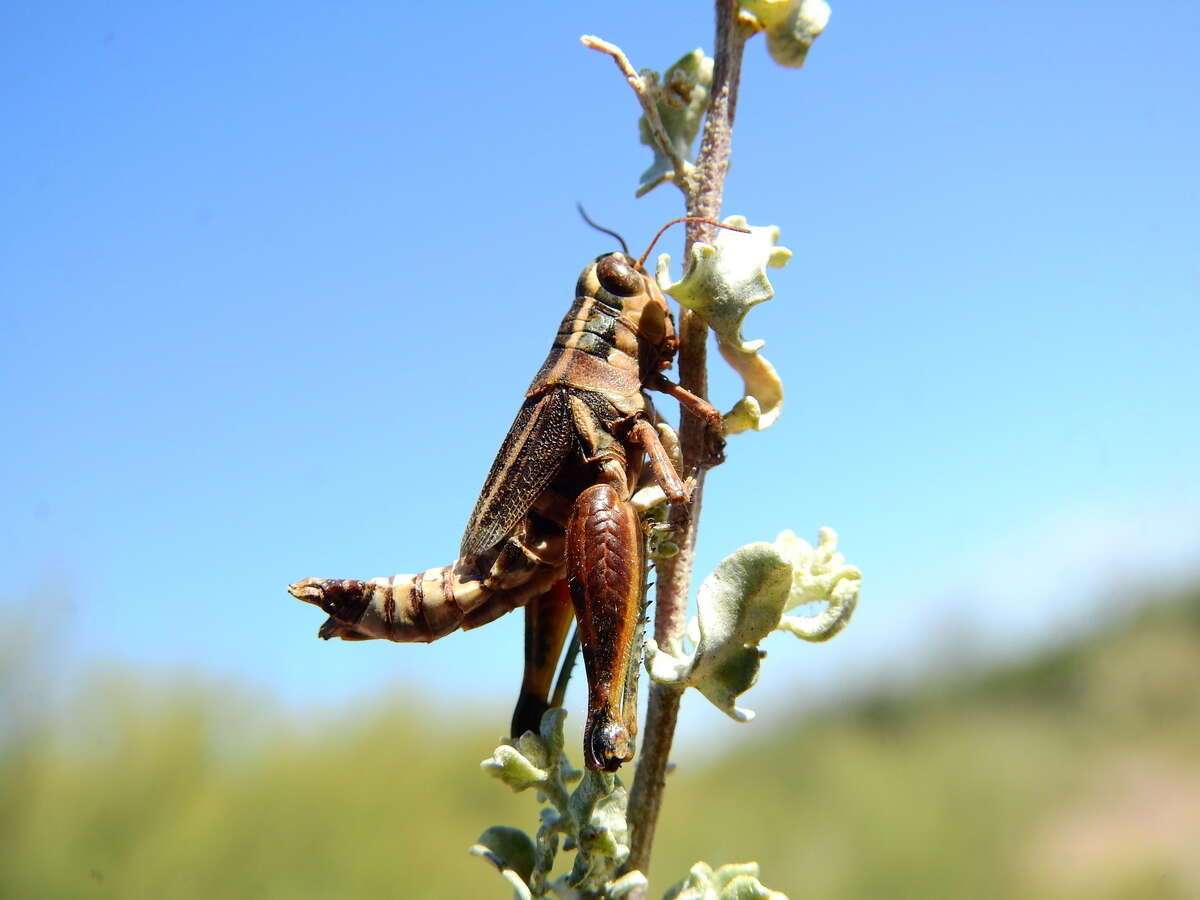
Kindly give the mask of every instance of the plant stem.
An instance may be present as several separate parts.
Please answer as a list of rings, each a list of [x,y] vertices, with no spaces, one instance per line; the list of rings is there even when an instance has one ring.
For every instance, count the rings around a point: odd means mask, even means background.
[[[695,171],[694,189],[687,198],[687,215],[715,218],[719,215],[729,160],[743,48],[749,32],[739,24],[737,0],[716,0],[716,37],[712,94]],[[685,471],[695,471],[696,487],[690,506],[671,510],[679,554],[658,564],[654,637],[661,649],[677,652],[684,631],[705,472],[701,465],[705,457],[705,424],[685,413],[681,416],[680,439]],[[628,809],[631,854],[623,870],[648,870],[682,690],[672,686],[652,682],[644,737]],[[678,357],[680,385],[702,397],[707,397],[706,355],[708,327],[698,316],[682,308],[679,323],[680,348]],[[713,226],[691,221],[688,225],[684,260],[690,259],[690,246],[697,240],[712,239]]]

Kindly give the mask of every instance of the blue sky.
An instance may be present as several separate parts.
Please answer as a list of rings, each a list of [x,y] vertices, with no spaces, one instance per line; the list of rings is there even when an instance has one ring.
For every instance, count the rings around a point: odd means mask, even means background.
[[[0,361],[5,509],[0,546],[10,629],[24,620],[75,678],[93,662],[123,660],[158,672],[199,671],[252,684],[298,708],[394,697],[465,698],[506,708],[520,674],[520,616],[430,646],[318,643],[319,613],[288,598],[284,585],[302,576],[371,577],[449,563],[491,459],[570,299],[579,268],[611,243],[577,220],[576,200],[639,247],[681,207],[670,186],[638,201],[632,191],[649,155],[636,141],[636,103],[610,61],[577,44],[584,32],[621,43],[637,66],[663,67],[694,46],[712,47],[707,3],[640,3],[513,5],[286,5],[266,2],[240,5],[36,5],[0,14],[0,311],[7,343]],[[774,430],[735,439],[706,493],[700,574],[737,545],[790,528],[807,537],[829,524],[868,579],[855,623],[830,646],[806,647],[777,636],[751,707],[814,697],[820,685],[917,670],[940,654],[982,641],[1003,650],[1053,634],[1055,623],[1103,614],[1087,601],[1132,580],[1175,577],[1200,562],[1197,390],[1200,385],[1200,134],[1195,99],[1200,13],[1192,3],[839,5],[803,71],[778,69],[756,40],[747,53],[725,212],[780,226],[795,260],[773,278],[778,294],[746,323],[786,381],[788,406]],[[712,394],[721,407],[736,399],[736,380],[715,371]],[[681,232],[659,245],[679,259]]]

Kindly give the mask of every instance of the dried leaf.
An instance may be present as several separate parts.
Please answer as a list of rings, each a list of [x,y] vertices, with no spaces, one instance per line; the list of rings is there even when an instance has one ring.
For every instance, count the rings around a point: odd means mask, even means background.
[[[726,435],[741,433],[748,430],[761,431],[773,424],[781,413],[783,401],[783,384],[772,364],[759,353],[740,353],[722,342],[718,342],[718,349],[723,357],[742,378],[744,395],[723,418],[723,428]]]
[[[652,70],[643,70],[641,74],[655,100],[659,115],[672,145],[681,158],[688,162],[693,160],[692,147],[709,104],[714,61],[699,48],[681,57],[660,76]],[[639,117],[639,134],[641,142],[651,148],[654,154],[653,163],[641,176],[635,195],[642,196],[659,185],[674,179],[675,173],[671,161],[656,144],[644,117]]]

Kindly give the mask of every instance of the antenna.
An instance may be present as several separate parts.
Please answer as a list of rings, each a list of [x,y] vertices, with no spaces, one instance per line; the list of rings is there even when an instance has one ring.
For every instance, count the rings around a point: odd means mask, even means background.
[[[683,222],[702,222],[716,227],[741,233],[751,233],[750,229],[721,223],[711,218],[699,217],[681,217],[666,223],[653,238],[646,250],[637,261],[636,267],[641,270],[654,245],[666,230],[676,224]]]
[[[593,228],[614,238],[619,242],[626,256],[629,255],[628,247],[623,237],[615,231],[600,226],[589,217],[581,204],[577,202],[577,208],[581,216],[587,224]]]

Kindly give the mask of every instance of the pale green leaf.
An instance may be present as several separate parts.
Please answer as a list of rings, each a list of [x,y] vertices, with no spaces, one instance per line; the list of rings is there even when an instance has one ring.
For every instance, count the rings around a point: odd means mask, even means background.
[[[628,793],[617,775],[588,770],[570,798],[569,810],[578,830],[573,835],[578,848],[575,864],[566,881],[569,885],[586,893],[598,893],[610,881],[629,854],[627,815]]]
[[[792,585],[786,608],[791,609],[801,605],[814,603],[823,604],[825,608],[812,616],[782,616],[778,627],[808,641],[820,642],[830,639],[847,625],[857,605],[863,575],[861,570],[845,563],[844,557],[837,549],[837,534],[832,528],[824,527],[819,530],[817,547],[813,547],[790,531],[779,533],[774,546],[792,565]]]
[[[708,900],[715,895],[716,887],[713,882],[713,870],[708,864],[701,861],[694,864],[686,877],[675,884],[664,895],[663,900]]]
[[[728,882],[721,890],[718,896],[720,900],[787,900],[786,894],[769,889],[760,882],[757,877],[745,875],[739,875]]]
[[[516,747],[507,744],[496,747],[491,757],[480,764],[483,769],[509,786],[516,792],[544,785],[550,777],[550,773],[534,764],[530,759]]]
[[[729,216],[723,223],[751,230],[747,234],[721,229],[711,245],[701,242],[692,245],[690,265],[684,278],[678,283],[670,283],[668,255],[659,256],[656,278],[661,288],[704,319],[717,335],[719,348],[726,361],[742,376],[745,396],[724,418],[724,429],[727,435],[769,427],[778,418],[783,402],[783,385],[773,366],[757,352],[765,345],[761,340],[747,341],[741,332],[744,320],[751,307],[771,298],[775,293],[766,273],[767,267],[783,267],[792,256],[791,251],[778,245],[779,229],[774,226],[748,226],[744,216]]]
[[[517,739],[508,741],[496,748],[491,757],[480,764],[485,771],[502,781],[517,792],[534,787],[541,792],[565,792],[565,785],[579,778],[579,773],[571,767],[565,755],[563,729],[567,711],[560,708],[550,708],[542,717],[538,734],[527,732]]]
[[[777,626],[789,594],[792,580],[792,566],[774,546],[765,542],[757,542],[740,548],[722,561],[701,586],[698,599],[698,639],[693,652],[673,654],[659,648],[653,640],[647,642],[646,664],[652,678],[660,682],[693,686],[724,712],[739,722],[753,718],[753,712],[735,707],[735,700],[756,682],[763,653],[758,648],[758,643]]]
[[[552,707],[543,714],[539,724],[539,735],[545,755],[545,762],[539,764],[544,766],[549,765],[554,761],[560,764],[565,762],[564,749],[565,745],[564,728],[567,714],[566,710],[560,707]]]
[[[751,230],[748,234],[720,228],[712,244],[698,242],[692,245],[690,264],[681,282],[664,284],[665,264],[660,256],[658,275],[660,287],[687,308],[701,316],[713,329],[721,341],[744,353],[754,352],[763,345],[762,341],[746,342],[741,333],[742,322],[751,307],[773,297],[774,290],[766,274],[766,267],[783,267],[792,256],[791,251],[777,244],[781,230],[776,226],[750,226],[743,216],[729,216],[722,223]]]
[[[571,795],[570,808],[577,821],[588,828],[610,832],[612,836],[612,847],[616,848],[627,841],[628,831],[626,812],[628,797],[626,790],[618,775],[587,770],[580,784]],[[621,850],[615,849],[610,856],[615,859]],[[629,852],[626,846],[624,852]]]
[[[605,900],[619,900],[636,889],[647,887],[648,883],[646,876],[640,870],[634,870],[610,882],[605,887]]]
[[[799,67],[804,64],[809,50],[816,39],[826,28],[832,11],[825,0],[741,0],[741,7],[756,17],[766,33],[768,52],[778,64],[788,67]]]
[[[503,826],[495,826],[486,830],[469,850],[470,853],[491,862],[514,888],[514,897],[520,900],[530,900],[531,894],[528,886],[534,866],[534,845],[529,836],[519,829]]]
[[[690,870],[688,876],[669,890],[664,896],[664,900],[787,900],[786,895],[766,888],[759,880],[759,867],[757,863],[728,864],[715,871],[705,862],[697,862]]]
[[[550,804],[540,810],[540,826],[533,841],[514,829],[490,828],[471,851],[495,863],[522,898],[543,898],[553,895],[563,900],[580,900],[621,896],[640,884],[637,875],[612,881],[618,869],[628,857],[627,791],[616,774],[589,771],[583,774],[572,768],[562,748],[566,711],[555,708],[543,714],[537,735],[528,732],[516,741],[504,743],[482,767],[517,791],[536,786],[538,801]],[[571,872],[550,881],[559,848],[577,851]],[[579,784],[570,792],[567,785],[579,780]],[[525,886],[522,895],[518,883]]]

